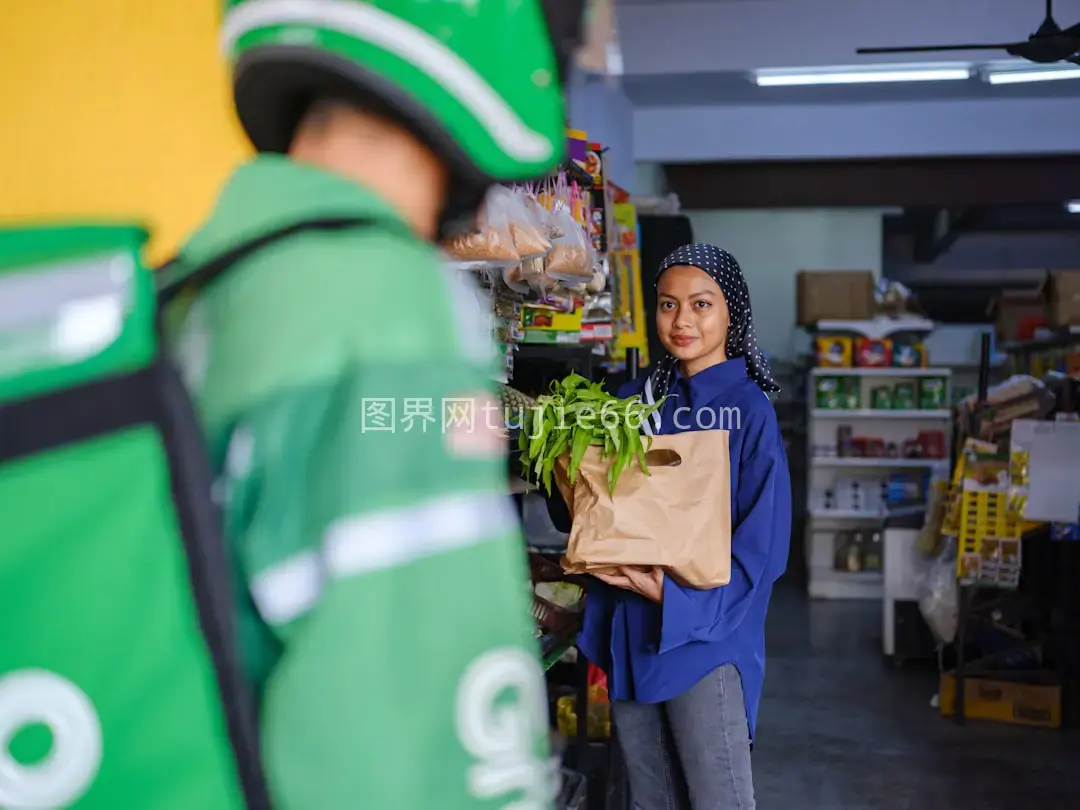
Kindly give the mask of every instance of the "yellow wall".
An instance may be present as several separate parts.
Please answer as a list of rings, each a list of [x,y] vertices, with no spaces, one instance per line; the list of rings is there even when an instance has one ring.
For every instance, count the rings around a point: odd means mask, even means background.
[[[221,0],[0,0],[0,205],[0,221],[79,216],[136,218],[152,228],[151,260],[164,259],[205,215],[223,181],[249,148],[232,113],[226,69],[216,42]]]

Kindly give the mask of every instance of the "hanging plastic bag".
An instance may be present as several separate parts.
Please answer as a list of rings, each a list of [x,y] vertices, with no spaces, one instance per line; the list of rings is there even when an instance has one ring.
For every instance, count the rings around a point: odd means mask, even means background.
[[[525,260],[522,264],[521,282],[526,286],[526,291],[530,290],[539,293],[546,293],[554,290],[558,282],[545,273],[545,262],[543,258]]]
[[[512,213],[509,218],[511,231],[517,251],[522,259],[539,258],[548,254],[552,248],[545,221],[547,213],[534,198],[522,191],[506,191],[513,198],[507,200],[506,207]]]
[[[512,291],[522,294],[528,293],[530,289],[524,279],[524,272],[522,262],[514,265],[509,265],[503,269],[502,276],[503,283]]]
[[[575,221],[567,208],[559,206],[551,215],[560,235],[552,240],[552,249],[546,258],[545,273],[553,279],[574,283],[580,283],[592,280],[593,271],[588,242],[583,228]]]
[[[478,216],[476,227],[471,232],[453,237],[444,243],[443,248],[452,258],[461,261],[512,265],[520,262],[520,255],[516,248],[510,226],[515,202],[512,195],[505,187],[495,186],[486,198]]]
[[[958,593],[956,567],[956,552],[955,543],[946,543],[940,553],[930,559],[922,558],[922,575],[918,577],[917,588],[919,609],[936,639],[941,643],[950,644],[956,636],[958,620]]]

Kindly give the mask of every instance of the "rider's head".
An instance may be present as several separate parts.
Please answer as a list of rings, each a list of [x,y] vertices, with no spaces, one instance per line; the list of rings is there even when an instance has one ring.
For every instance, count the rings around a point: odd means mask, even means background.
[[[564,81],[581,37],[584,0],[248,0],[227,0],[222,38],[233,63],[235,101],[239,119],[257,151],[288,153],[300,127],[330,119],[344,108],[356,109],[407,131],[445,170],[442,224],[473,214],[491,183],[529,180],[551,171],[565,156]]]

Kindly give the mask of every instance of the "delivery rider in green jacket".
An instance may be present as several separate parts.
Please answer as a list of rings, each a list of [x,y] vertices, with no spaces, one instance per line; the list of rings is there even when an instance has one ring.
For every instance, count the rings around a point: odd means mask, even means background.
[[[529,0],[228,0],[222,38],[231,60],[238,118],[260,154],[229,179],[211,215],[165,272],[165,285],[182,290],[168,311],[170,343],[203,418],[219,470],[218,489],[240,586],[243,657],[258,695],[264,768],[275,807],[285,810],[440,810],[550,807],[551,785],[544,686],[531,631],[522,539],[506,490],[504,447],[487,393],[496,361],[470,277],[444,267],[436,242],[453,224],[473,216],[492,183],[535,178],[556,168],[565,151],[562,76],[581,22],[581,2]],[[189,274],[238,245],[274,233],[281,238],[246,257],[206,285]]]

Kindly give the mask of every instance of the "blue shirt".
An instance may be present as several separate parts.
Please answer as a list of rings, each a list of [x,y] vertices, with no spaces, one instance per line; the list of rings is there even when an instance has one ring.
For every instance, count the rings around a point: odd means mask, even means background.
[[[786,570],[791,530],[791,487],[786,455],[772,402],[747,374],[745,360],[738,358],[713,366],[689,378],[677,376],[661,411],[660,435],[712,427],[730,430],[731,493],[701,493],[702,498],[731,496],[732,567],[730,584],[710,590],[693,589],[665,578],[662,605],[591,578],[582,633],[577,644],[587,658],[607,673],[610,698],[652,704],[676,698],[720,665],[735,664],[741,675],[750,734],[752,740],[764,675],[765,653],[764,622],[773,584]],[[642,392],[644,378],[623,386],[618,395],[624,397]]]

